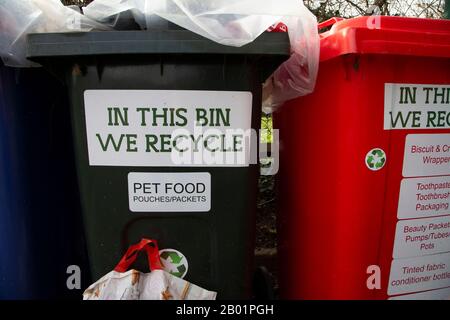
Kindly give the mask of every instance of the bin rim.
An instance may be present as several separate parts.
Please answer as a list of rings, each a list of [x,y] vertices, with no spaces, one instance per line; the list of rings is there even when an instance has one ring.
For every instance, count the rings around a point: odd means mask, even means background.
[[[321,34],[321,49],[320,60],[324,61],[348,54],[370,54],[416,56],[423,57],[450,58],[450,20],[416,18],[383,16],[365,16],[351,19],[344,19],[334,18],[319,25],[319,28],[333,25],[330,30]]]
[[[114,31],[92,32],[54,33],[36,33],[27,35],[27,58],[31,60],[39,60],[39,58],[54,57],[113,55],[152,54],[230,54],[253,55],[289,56],[290,52],[289,38],[287,33],[273,33],[265,32],[252,42],[241,47],[234,47],[219,44],[201,36],[186,30],[158,30],[157,32],[143,31]]]

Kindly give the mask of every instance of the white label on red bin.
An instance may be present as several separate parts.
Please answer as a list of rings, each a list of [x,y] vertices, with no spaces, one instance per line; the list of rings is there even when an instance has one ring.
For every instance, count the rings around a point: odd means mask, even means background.
[[[445,288],[450,286],[450,253],[444,253],[427,256],[402,259],[394,259],[392,262],[389,281],[388,291],[388,295],[397,295],[411,293],[415,293],[435,289]]]
[[[450,176],[439,176],[436,177],[406,178],[402,180],[401,184],[398,211],[398,218],[403,219],[429,217],[444,215],[450,214]]]
[[[393,258],[403,258],[414,257],[439,253],[450,252],[450,216],[422,219],[402,220],[397,223],[395,237]]]
[[[132,172],[128,175],[129,210],[133,212],[208,212],[211,208],[211,177],[210,173],[188,172],[190,173],[156,173]]]
[[[404,160],[403,167],[403,177],[409,177],[432,176],[446,175],[450,175],[450,134],[411,134],[406,137]]]
[[[241,91],[152,90],[85,90],[84,95],[87,141],[89,161],[90,166],[186,167],[248,167],[250,162],[252,102],[252,93]]]
[[[450,85],[424,84],[399,84],[385,83],[385,90],[384,115],[384,130],[411,129],[439,129],[450,128]]]
[[[392,297],[388,300],[450,300],[450,288],[444,288],[446,289],[441,289],[428,291],[419,293],[404,295],[393,297]]]

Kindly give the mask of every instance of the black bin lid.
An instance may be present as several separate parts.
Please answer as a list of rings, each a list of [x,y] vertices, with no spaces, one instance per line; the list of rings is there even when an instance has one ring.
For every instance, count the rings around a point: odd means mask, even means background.
[[[39,58],[79,56],[114,55],[147,54],[231,54],[288,56],[290,52],[289,38],[287,33],[264,33],[252,42],[242,47],[235,47],[222,45],[187,30],[158,30],[156,31],[114,31],[70,33],[49,33],[29,34],[27,38],[27,57],[31,60],[39,60]]]

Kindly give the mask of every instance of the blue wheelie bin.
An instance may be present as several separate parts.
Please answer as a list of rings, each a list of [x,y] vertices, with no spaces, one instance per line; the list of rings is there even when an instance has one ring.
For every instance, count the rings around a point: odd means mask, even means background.
[[[66,285],[68,265],[79,265],[82,271],[86,260],[84,252],[84,241],[74,164],[73,150],[68,110],[64,105],[67,101],[61,84],[40,68],[24,69],[6,67],[0,61],[0,299],[41,299],[81,297],[81,290],[69,290]],[[82,273],[82,288],[86,286],[90,280],[87,274]]]

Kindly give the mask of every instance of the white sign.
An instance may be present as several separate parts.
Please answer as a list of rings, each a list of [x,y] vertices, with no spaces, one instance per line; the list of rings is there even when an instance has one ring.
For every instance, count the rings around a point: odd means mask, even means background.
[[[450,128],[450,85],[438,85],[432,84],[428,85],[408,84],[393,84],[387,83],[385,86],[384,124],[384,130],[401,129],[437,129]]]
[[[406,137],[404,160],[403,167],[403,176],[406,177],[431,176],[446,175],[450,175],[450,134],[411,134]]]
[[[401,219],[414,218],[429,217],[450,214],[450,176],[441,176],[439,177],[407,178],[402,180],[401,184],[398,211],[398,218]]]
[[[405,295],[393,297],[388,300],[450,300],[450,288],[446,288],[444,289],[434,290],[413,294]]]
[[[445,253],[421,257],[402,259],[394,259],[392,262],[389,281],[388,291],[388,295],[394,295],[417,292],[448,287],[450,287],[450,253]]]
[[[443,217],[422,219],[404,220],[397,223],[394,246],[393,258],[401,258],[414,257],[439,253],[450,252],[450,216]]]
[[[131,172],[128,176],[129,210],[133,212],[208,212],[211,208],[211,175],[208,173],[199,173],[195,172],[187,173],[153,173]]]
[[[247,167],[250,161],[250,140],[248,136],[251,128],[252,102],[252,92],[210,91],[144,90],[88,90],[84,92],[87,139],[89,162],[91,166],[121,166],[170,167],[174,166]]]

